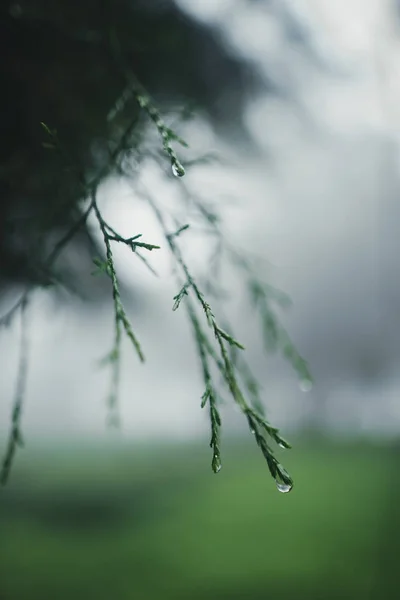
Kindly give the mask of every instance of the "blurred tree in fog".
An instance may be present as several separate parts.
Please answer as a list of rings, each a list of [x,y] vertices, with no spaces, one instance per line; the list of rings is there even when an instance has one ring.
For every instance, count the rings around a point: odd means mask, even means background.
[[[79,202],[87,193],[77,172],[88,178],[93,177],[105,169],[125,130],[133,125],[132,134],[125,139],[119,153],[137,145],[145,122],[135,99],[122,97],[129,83],[112,47],[112,37],[117,36],[124,61],[164,111],[194,104],[209,115],[215,124],[225,125],[233,116],[238,119],[249,72],[239,61],[228,54],[211,30],[199,25],[187,17],[172,2],[116,0],[89,0],[81,2],[34,0],[14,4],[2,0],[0,9],[1,79],[1,121],[0,290],[13,283],[27,282],[47,284],[55,277],[54,269],[49,267],[47,259],[53,245],[80,217]],[[65,155],[51,151],[51,140],[46,139],[41,122],[56,129]],[[83,224],[74,241],[86,252],[92,242],[88,231]],[[119,99],[123,109],[112,119],[106,119]],[[228,100],[222,107],[218,100],[221,91]]]

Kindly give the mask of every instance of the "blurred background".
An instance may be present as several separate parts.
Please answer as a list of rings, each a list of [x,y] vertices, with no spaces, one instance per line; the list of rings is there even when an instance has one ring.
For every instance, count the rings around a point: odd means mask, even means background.
[[[395,0],[212,0],[80,2],[29,0],[20,3],[0,2],[2,99],[0,205],[0,309],[5,314],[28,285],[37,286],[29,308],[28,334],[29,350],[28,377],[22,424],[26,448],[17,453],[10,481],[0,494],[0,597],[5,600],[46,598],[129,598],[292,599],[377,598],[397,588],[395,562],[399,549],[400,316],[399,235],[400,4]],[[213,279],[208,231],[187,198],[194,197],[215,216],[234,249],[254,257],[260,276],[289,295],[293,305],[279,316],[314,376],[313,386],[303,384],[279,354],[264,355],[260,331],[241,279],[230,263],[223,263],[218,282],[227,293],[227,302],[211,302],[216,314],[227,313],[261,383],[268,417],[293,443],[295,449],[276,452],[296,481],[292,493],[280,495],[242,418],[229,401],[223,404],[222,470],[216,478],[210,469],[209,416],[199,408],[203,387],[198,359],[184,310],[171,311],[177,285],[160,227],[138,189],[144,189],[179,223],[192,225],[180,242],[199,281]],[[117,431],[107,428],[106,402],[111,373],[98,365],[113,345],[113,310],[108,278],[92,277],[91,257],[101,254],[101,235],[91,219],[57,261],[57,270],[48,272],[45,258],[52,245],[79,217],[86,204],[69,164],[61,163],[47,147],[41,121],[56,129],[68,152],[91,176],[103,168],[115,141],[134,115],[138,131],[114,172],[103,181],[99,194],[104,215],[122,235],[143,234],[144,241],[162,246],[147,257],[158,278],[122,247],[114,250],[125,305],[147,358],[141,366],[128,343],[124,344],[119,405],[123,425]],[[117,31],[130,65],[156,101],[166,121],[191,147],[176,149],[187,171],[183,179],[174,178],[156,135],[131,99],[126,100],[124,80],[105,49],[112,27]],[[0,331],[0,440],[6,448],[18,363],[21,322],[18,315]]]

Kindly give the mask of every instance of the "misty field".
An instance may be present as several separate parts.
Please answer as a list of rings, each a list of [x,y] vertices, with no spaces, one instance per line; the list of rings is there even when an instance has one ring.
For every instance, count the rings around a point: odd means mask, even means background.
[[[21,451],[10,484],[0,493],[0,596],[2,600],[139,599],[272,599],[279,600],[294,599],[379,598],[381,590],[390,591],[396,580],[395,563],[398,550],[400,485],[397,481],[399,465],[397,450],[392,446],[335,444],[300,441],[294,450],[282,454],[282,459],[295,478],[295,486],[291,494],[279,494],[257,449],[246,443],[227,443],[224,447],[224,465],[220,474],[214,475],[209,467],[210,454],[206,444],[114,447],[44,448]]]

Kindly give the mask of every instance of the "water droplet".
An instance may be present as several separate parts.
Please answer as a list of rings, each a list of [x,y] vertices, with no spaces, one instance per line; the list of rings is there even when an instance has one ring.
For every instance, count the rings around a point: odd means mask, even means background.
[[[255,429],[251,428],[250,431],[253,435],[254,434],[256,433]]]
[[[287,493],[291,491],[293,487],[293,481],[289,474],[286,470],[281,464],[277,463],[276,465],[275,482],[278,490],[282,493]]]
[[[212,461],[212,469],[214,473],[219,473],[222,467],[220,456],[216,454],[214,454]]]
[[[185,170],[183,166],[178,162],[177,161],[172,163],[172,172],[175,177],[183,177],[185,174]]]
[[[306,392],[310,392],[313,386],[313,385],[312,381],[308,379],[303,379],[305,380],[300,381],[299,386],[301,391]]]
[[[293,487],[293,484],[284,483],[279,481],[276,481],[276,485],[278,490],[282,493],[287,493],[291,491]]]
[[[287,449],[287,447],[284,443],[280,442],[278,444],[280,448],[285,449]]]

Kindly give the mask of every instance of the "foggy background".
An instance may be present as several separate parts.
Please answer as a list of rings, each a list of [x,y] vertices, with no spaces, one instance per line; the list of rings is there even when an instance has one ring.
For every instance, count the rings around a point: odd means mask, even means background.
[[[400,421],[398,361],[400,348],[398,253],[398,153],[400,16],[397,3],[377,1],[217,2],[180,2],[186,11],[213,27],[232,53],[238,53],[276,80],[282,91],[280,98],[257,94],[246,104],[244,118],[249,135],[257,142],[258,152],[220,139],[203,120],[182,127],[181,135],[190,141],[193,154],[214,151],[228,163],[189,167],[185,183],[190,190],[228,202],[222,211],[231,240],[239,240],[239,246],[266,259],[265,278],[291,296],[294,305],[282,317],[298,349],[309,362],[316,384],[309,393],[303,393],[283,360],[262,356],[250,309],[234,307],[238,338],[243,331],[249,356],[261,373],[269,416],[285,429],[313,426],[361,434],[397,433]],[[112,222],[126,233],[138,230],[151,242],[163,247],[148,258],[161,275],[157,280],[117,247],[118,265],[125,284],[138,291],[137,305],[133,307],[132,320],[147,357],[146,365],[139,365],[129,346],[125,348],[121,393],[122,435],[149,439],[153,436],[190,438],[208,433],[208,418],[198,408],[202,391],[197,358],[184,315],[172,311],[172,297],[177,293],[169,257],[156,224],[142,203],[134,200],[128,184],[110,181],[103,186],[104,207]],[[26,437],[109,435],[105,430],[105,403],[109,372],[95,365],[108,351],[112,340],[112,303],[88,308],[76,302],[57,311],[56,301],[39,292],[35,298],[30,330],[31,359],[24,425]],[[6,433],[17,363],[18,320],[1,334],[0,346],[3,357],[0,430]],[[153,164],[142,165],[140,175],[154,194],[176,203],[181,182],[161,175]],[[190,231],[185,235],[193,264],[201,263],[204,241]],[[244,294],[235,278],[226,285],[240,301]],[[227,407],[227,423],[241,420]],[[298,51],[297,44],[305,40],[306,51]]]

